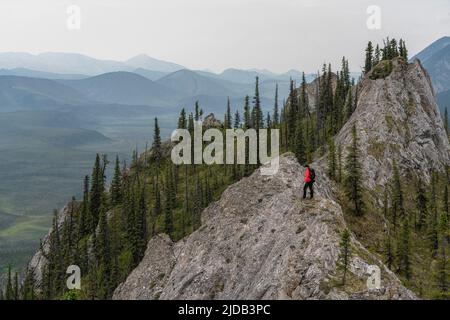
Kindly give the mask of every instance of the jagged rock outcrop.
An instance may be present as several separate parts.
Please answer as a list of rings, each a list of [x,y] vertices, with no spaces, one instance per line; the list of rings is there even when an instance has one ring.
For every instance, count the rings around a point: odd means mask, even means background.
[[[364,182],[369,189],[373,189],[378,185],[384,185],[392,175],[392,166],[394,159],[402,172],[419,172],[423,180],[429,183],[431,170],[443,171],[445,166],[449,164],[449,154],[450,148],[443,124],[437,105],[430,78],[418,60],[409,64],[398,58],[392,61],[392,70],[388,77],[371,80],[371,73],[367,74],[360,87],[358,103],[354,113],[336,137],[336,143],[342,145],[345,158],[345,148],[352,142],[351,128],[356,123],[364,175]]]
[[[202,226],[192,234],[176,243],[172,242],[167,235],[159,235],[150,240],[145,256],[139,265],[115,291],[113,299],[366,299],[415,299],[414,294],[404,287],[393,273],[387,269],[379,259],[370,253],[352,236],[351,243],[353,254],[351,261],[349,283],[345,288],[339,285],[336,266],[340,251],[339,244],[340,234],[346,227],[341,208],[334,199],[328,181],[318,180],[315,200],[301,200],[303,169],[292,154],[281,156],[279,172],[272,176],[262,176],[259,170],[228,188],[219,201],[213,203],[202,213]],[[378,265],[382,271],[382,288],[378,290],[368,290],[366,285],[368,265]],[[318,177],[324,176],[319,168]]]
[[[318,102],[319,93],[320,87],[320,83],[326,79],[322,76],[321,76],[319,77],[318,77],[310,83],[309,82],[306,86],[306,91],[308,99],[309,109],[311,111],[315,110]],[[334,93],[336,89],[338,77],[335,73],[331,73],[331,85],[333,92]],[[300,92],[299,87],[296,91],[297,96],[300,97]]]
[[[216,119],[214,114],[212,113],[211,112],[208,116],[207,115],[203,121],[203,127],[207,129],[212,128],[222,128],[222,123],[220,120]]]
[[[320,83],[326,79],[322,76],[315,78],[312,82],[306,84],[306,91],[309,111],[312,112],[316,109],[316,106],[318,102],[320,86]],[[334,94],[337,86],[337,82],[338,78],[336,73],[331,72],[331,86]],[[295,94],[299,100],[300,98],[301,92],[300,88],[302,87],[296,83],[297,87],[295,90]],[[289,109],[290,103],[290,99],[288,98],[286,102]]]

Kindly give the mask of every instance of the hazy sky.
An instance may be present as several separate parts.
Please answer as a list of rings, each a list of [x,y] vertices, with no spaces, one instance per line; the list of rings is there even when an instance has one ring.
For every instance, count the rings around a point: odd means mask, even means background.
[[[124,60],[136,54],[145,53],[156,58],[175,62],[193,69],[208,69],[219,71],[229,67],[244,68],[264,68],[279,72],[283,72],[293,68],[309,72],[317,70],[324,61],[336,64],[343,55],[349,58],[352,71],[359,71],[362,64],[363,49],[369,39],[377,41],[388,35],[405,39],[412,55],[439,37],[450,34],[450,0],[239,0],[0,0],[0,52],[11,51],[22,51],[36,53],[51,51],[84,53],[98,58]],[[67,8],[70,4],[81,7],[81,30],[71,30],[67,28]],[[366,11],[370,5],[377,5],[381,10],[381,30],[369,30],[365,24],[369,16]]]

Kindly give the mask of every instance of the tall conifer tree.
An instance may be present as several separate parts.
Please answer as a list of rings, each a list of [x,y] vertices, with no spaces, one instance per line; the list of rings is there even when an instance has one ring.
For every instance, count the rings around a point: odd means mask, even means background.
[[[348,148],[345,166],[345,177],[344,184],[345,192],[352,204],[352,210],[354,215],[358,216],[362,215],[364,211],[364,207],[362,193],[363,193],[362,186],[362,168],[360,163],[360,159],[357,133],[356,126],[357,125],[353,125],[352,130],[352,144]]]
[[[111,202],[113,206],[116,206],[120,204],[122,200],[122,174],[118,155],[117,154],[115,163],[114,176],[111,185]]]

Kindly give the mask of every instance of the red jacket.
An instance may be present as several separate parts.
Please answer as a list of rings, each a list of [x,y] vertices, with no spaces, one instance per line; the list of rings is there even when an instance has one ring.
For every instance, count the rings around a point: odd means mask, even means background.
[[[310,172],[309,168],[306,168],[305,172],[304,181],[306,183],[311,182]]]

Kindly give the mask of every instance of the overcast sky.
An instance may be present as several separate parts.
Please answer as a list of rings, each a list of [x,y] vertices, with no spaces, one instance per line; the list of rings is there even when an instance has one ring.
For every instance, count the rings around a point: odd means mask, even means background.
[[[337,64],[343,55],[349,58],[352,71],[360,71],[364,47],[369,39],[377,41],[388,35],[405,39],[412,55],[440,37],[450,34],[450,0],[240,0],[7,0],[0,0],[0,52],[17,51],[36,53],[51,51],[83,53],[97,58],[124,60],[134,55],[145,53],[153,57],[178,63],[192,69],[207,69],[219,71],[229,67],[242,68],[265,68],[279,73],[293,68],[310,72],[316,71],[324,61]],[[67,8],[71,4],[81,8],[81,30],[71,30],[67,28]],[[365,12],[370,5],[377,5],[381,10],[381,30],[371,30],[365,25],[369,15]]]

